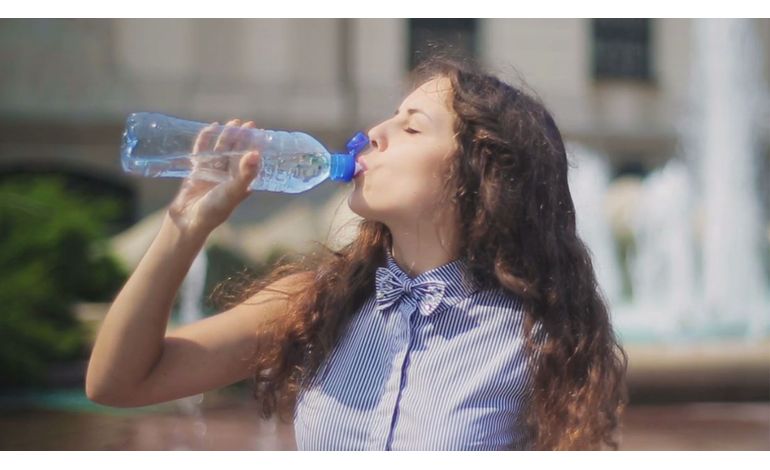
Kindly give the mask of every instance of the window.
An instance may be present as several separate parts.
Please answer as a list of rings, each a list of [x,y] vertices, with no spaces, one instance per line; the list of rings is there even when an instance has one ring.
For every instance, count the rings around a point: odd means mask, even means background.
[[[409,19],[409,65],[410,69],[423,60],[436,53],[445,54],[456,58],[477,56],[477,20],[472,18],[468,19],[463,18],[451,19]]]
[[[650,34],[651,24],[650,19],[592,19],[593,48],[593,73],[594,79],[626,79],[652,81],[651,67],[651,56]]]
[[[646,166],[643,162],[643,156],[639,155],[633,155],[631,156],[627,156],[621,157],[622,162],[615,167],[614,172],[613,179],[624,176],[635,176],[643,179],[649,172]]]

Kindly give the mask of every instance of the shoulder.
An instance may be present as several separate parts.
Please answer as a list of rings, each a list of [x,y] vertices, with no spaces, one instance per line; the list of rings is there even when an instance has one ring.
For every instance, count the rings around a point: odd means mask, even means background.
[[[499,332],[506,331],[518,334],[523,330],[527,315],[523,299],[517,295],[501,288],[490,288],[476,291],[467,299],[468,301],[464,306],[465,311],[471,316]]]
[[[523,301],[521,297],[509,291],[499,287],[493,288],[479,290],[473,293],[471,300],[472,304],[485,306],[519,310],[523,311],[524,307]]]

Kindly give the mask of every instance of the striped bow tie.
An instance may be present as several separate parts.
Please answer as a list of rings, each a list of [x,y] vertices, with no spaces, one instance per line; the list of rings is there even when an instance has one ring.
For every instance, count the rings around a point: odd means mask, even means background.
[[[391,307],[403,296],[405,301],[410,305],[410,313],[416,305],[422,315],[430,315],[440,303],[444,295],[446,284],[439,280],[429,280],[415,283],[412,279],[400,277],[387,268],[379,267],[376,271],[376,303],[379,310],[384,311]]]

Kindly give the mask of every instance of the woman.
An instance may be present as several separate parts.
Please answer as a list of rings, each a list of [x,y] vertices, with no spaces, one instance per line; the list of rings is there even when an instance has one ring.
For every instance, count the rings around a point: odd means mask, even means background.
[[[436,58],[413,70],[413,87],[394,115],[368,131],[371,145],[358,158],[367,170],[357,176],[347,204],[363,218],[356,238],[341,250],[328,250],[315,259],[284,264],[242,292],[229,310],[166,334],[165,328],[176,290],[205,239],[248,194],[247,184],[257,174],[259,155],[246,154],[233,181],[217,184],[187,179],[169,209],[160,233],[110,309],[95,344],[87,376],[87,394],[94,401],[115,406],[138,406],[184,397],[253,377],[257,381],[254,393],[266,418],[277,412],[283,420],[293,415],[299,449],[559,450],[616,448],[620,415],[627,401],[625,353],[614,337],[606,304],[599,291],[588,250],[576,234],[575,213],[567,182],[568,163],[560,133],[548,111],[538,100],[466,63]],[[238,129],[255,127],[234,119],[220,136],[201,133],[196,150],[236,145]]]

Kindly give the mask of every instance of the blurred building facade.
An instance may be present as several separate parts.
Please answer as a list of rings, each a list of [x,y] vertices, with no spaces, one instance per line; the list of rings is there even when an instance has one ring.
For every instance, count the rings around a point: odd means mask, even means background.
[[[22,173],[58,172],[98,193],[117,195],[130,202],[125,217],[126,225],[168,203],[179,186],[179,180],[133,179],[121,174],[118,152],[124,117],[133,111],[156,111],[202,121],[223,121],[235,117],[254,120],[259,127],[306,130],[336,149],[355,131],[368,128],[391,115],[400,102],[406,73],[436,43],[449,45],[453,51],[477,57],[505,80],[535,91],[552,111],[566,139],[580,142],[609,155],[615,174],[647,172],[677,153],[679,122],[685,118],[691,54],[691,19],[355,19],[23,20],[0,20],[0,176]],[[254,222],[293,200],[294,196],[266,193],[250,203],[248,222]],[[754,20],[765,51],[770,51],[770,19]],[[323,201],[335,188],[324,183],[313,199]]]

